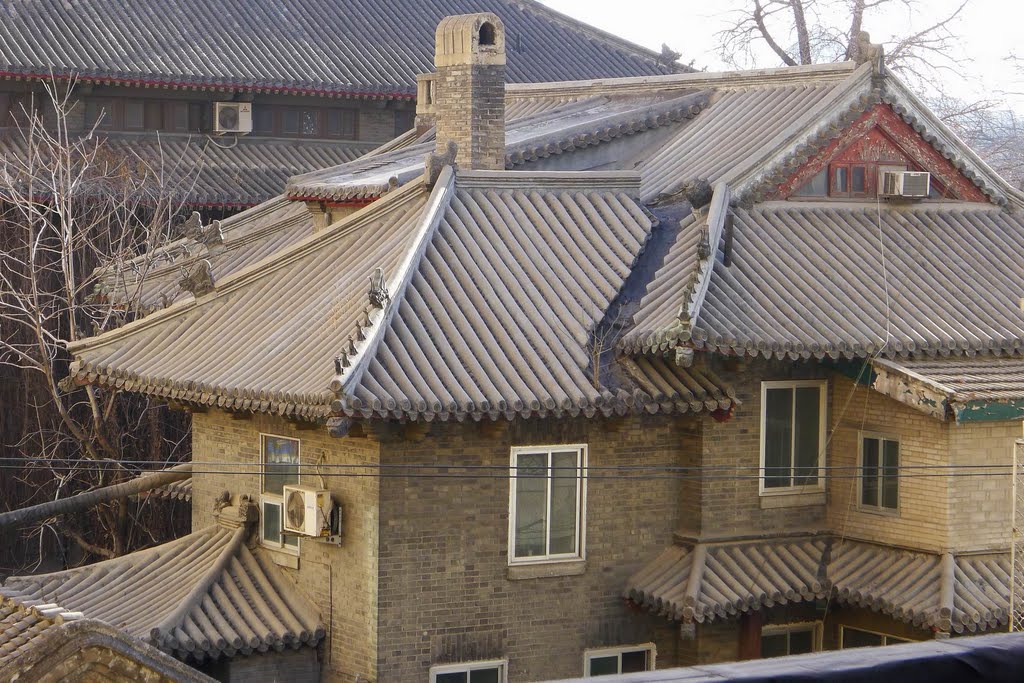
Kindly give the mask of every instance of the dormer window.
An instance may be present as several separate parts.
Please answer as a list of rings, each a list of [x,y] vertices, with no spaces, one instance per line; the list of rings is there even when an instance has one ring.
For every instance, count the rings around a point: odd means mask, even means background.
[[[861,199],[874,199],[878,194],[878,183],[884,172],[909,170],[908,164],[897,162],[852,162],[833,162],[810,178],[803,186],[793,193],[793,198],[806,198],[819,197]]]

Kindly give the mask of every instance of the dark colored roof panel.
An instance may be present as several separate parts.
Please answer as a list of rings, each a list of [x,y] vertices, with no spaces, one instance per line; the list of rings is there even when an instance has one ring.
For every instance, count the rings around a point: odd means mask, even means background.
[[[235,0],[185,0],[181,2],[82,0],[71,3],[60,0],[21,0],[4,2],[4,21],[0,23],[0,71],[15,75],[80,75],[87,78],[159,85],[183,84],[195,87],[232,86],[243,88],[320,93],[414,95],[416,74],[432,71],[435,28],[444,16],[484,11],[495,12],[506,24],[509,80],[524,82],[571,80],[600,77],[641,76],[668,72],[654,53],[554,12],[531,0],[269,0],[254,3]]]

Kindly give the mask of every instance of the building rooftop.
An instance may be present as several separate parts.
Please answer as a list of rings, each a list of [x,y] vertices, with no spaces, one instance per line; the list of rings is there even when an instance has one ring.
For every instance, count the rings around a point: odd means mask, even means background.
[[[147,86],[376,97],[413,97],[416,75],[432,70],[434,28],[443,17],[486,10],[498,14],[507,26],[510,80],[527,82],[652,75],[683,68],[660,60],[660,55],[558,13],[532,0],[444,0],[426,3],[419,0],[273,0],[242,6],[222,0],[163,3],[92,0],[70,3],[57,0],[30,0],[5,4],[5,18],[0,30],[0,74],[10,77],[78,77],[87,81]]]

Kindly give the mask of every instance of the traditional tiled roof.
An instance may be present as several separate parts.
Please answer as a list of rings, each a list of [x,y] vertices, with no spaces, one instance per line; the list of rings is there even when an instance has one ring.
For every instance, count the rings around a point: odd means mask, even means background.
[[[648,411],[728,410],[734,399],[711,372],[643,361],[616,373],[595,363],[594,345],[603,320],[648,239],[653,221],[633,199],[638,182],[633,174],[574,174],[452,173],[448,169],[432,190],[416,181],[336,225],[220,282],[212,293],[185,301],[73,348],[78,358],[73,379],[155,394],[168,399],[240,410],[267,411],[317,418],[330,416],[451,418]]]
[[[922,628],[960,632],[992,629],[1007,623],[1011,560],[1007,553],[950,555],[919,552],[824,536],[671,546],[628,580],[624,596],[651,611],[677,621],[710,621],[781,604],[831,597],[839,603],[867,608]]]
[[[110,625],[181,659],[199,660],[259,652],[288,647],[315,646],[325,633],[315,608],[261,550],[250,551],[245,542],[248,531],[243,527],[234,530],[214,526],[157,547],[84,567],[43,575],[9,577],[0,590],[0,594],[27,606],[49,605],[48,610],[72,611]]]
[[[700,221],[688,221],[635,317],[636,327],[624,338],[627,348],[645,351],[667,350],[680,342],[707,349],[777,357],[861,357],[882,352],[888,355],[942,355],[969,353],[1018,353],[1024,350],[1024,312],[1019,303],[1024,281],[1018,255],[1024,252],[1024,224],[1016,213],[980,204],[927,205],[881,210],[873,205],[829,205],[776,202],[733,211],[731,233],[712,243],[703,260],[713,260],[713,272],[697,318],[686,322],[678,316],[682,300],[672,298],[673,286],[684,291],[699,260],[692,249],[708,226]],[[833,251],[857,256],[853,258],[824,258],[822,254]]]
[[[724,544],[673,545],[629,579],[625,597],[673,620],[704,622],[772,606],[821,598],[828,594],[830,586],[824,575],[823,555],[827,545],[826,539],[820,537],[779,541]]]
[[[892,359],[877,358],[872,361],[873,370],[872,387],[898,400],[941,419],[951,416],[959,420],[1010,419],[1024,415],[1024,356],[995,357],[978,355],[964,358],[924,358]]]
[[[48,629],[54,627],[65,620],[58,608],[38,609],[27,607],[11,599],[3,598],[0,602],[0,667],[16,659],[32,646],[34,640],[40,636]],[[72,619],[81,615],[71,615]]]
[[[651,75],[670,71],[655,53],[561,15],[531,0],[444,0],[426,3],[419,0],[349,0],[340,3],[327,0],[273,0],[243,7],[224,0],[177,3],[126,3],[98,0],[70,3],[57,0],[30,0],[8,4],[0,31],[0,72],[12,76],[80,76],[88,80],[155,86],[183,86],[197,88],[230,88],[279,92],[412,97],[417,74],[431,70],[435,27],[444,16],[491,10],[501,17],[508,35],[508,76],[515,81],[549,81],[602,77]]]
[[[128,160],[130,167],[147,170],[159,178],[167,193],[191,206],[229,208],[250,207],[279,195],[288,178],[298,173],[335,166],[353,161],[374,147],[373,143],[351,142],[328,142],[251,138],[241,138],[229,145],[216,142],[207,136],[162,135],[158,138],[153,136],[108,134],[104,144],[104,153]],[[0,132],[0,156],[25,153],[22,137],[18,131]]]
[[[219,243],[204,244],[193,237],[182,237],[148,254],[126,261],[112,261],[100,273],[97,293],[113,301],[133,301],[145,313],[163,308],[190,295],[180,287],[183,272],[189,272],[202,262],[208,262],[214,280],[219,281],[311,235],[313,231],[313,218],[303,203],[277,197],[219,222],[221,237]]]
[[[641,199],[646,202],[678,200],[677,194],[695,181],[731,184],[737,201],[749,203],[769,197],[791,173],[840,135],[841,131],[876,103],[887,103],[957,169],[1000,205],[1010,200],[1024,205],[1024,197],[990,169],[889,73],[880,85],[868,65],[843,64],[754,71],[512,85],[507,87],[506,168],[592,169],[595,160],[583,152],[592,147],[630,138],[631,144],[606,153],[598,163],[602,166],[638,170],[642,177]],[[390,178],[403,183],[421,174],[429,133],[370,160],[297,176],[288,183],[289,196],[338,200],[376,198],[388,190]]]
[[[213,679],[159,651],[103,623],[66,610],[55,604],[37,604],[33,601],[22,602],[3,596],[0,600],[0,680],[51,681],[59,680],[68,683],[135,680],[142,676],[147,680],[162,683],[212,683]],[[91,649],[106,650],[106,657],[77,658],[82,652]]]

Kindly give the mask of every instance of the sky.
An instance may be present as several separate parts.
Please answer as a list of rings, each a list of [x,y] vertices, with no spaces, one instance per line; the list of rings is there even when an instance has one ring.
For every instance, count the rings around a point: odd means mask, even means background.
[[[729,25],[730,12],[752,3],[741,0],[638,0],[635,5],[619,0],[539,0],[549,7],[634,42],[659,51],[663,43],[682,55],[679,61],[713,71],[728,68],[718,54],[716,33]],[[947,94],[967,99],[1004,98],[1012,108],[1024,112],[1024,78],[1007,57],[1016,50],[1024,56],[1024,47],[1018,48],[1017,44],[1024,18],[1024,2],[1009,0],[968,0],[967,5],[952,26],[952,32],[961,38],[953,56],[964,61],[960,67],[965,77],[949,73],[938,79]],[[918,0],[910,12],[899,2],[893,2],[894,11],[868,19],[865,27],[871,34],[873,42],[927,27],[953,11],[963,0]],[[781,66],[777,57],[766,50],[760,57],[757,67]],[[840,0],[832,4],[845,4]]]

